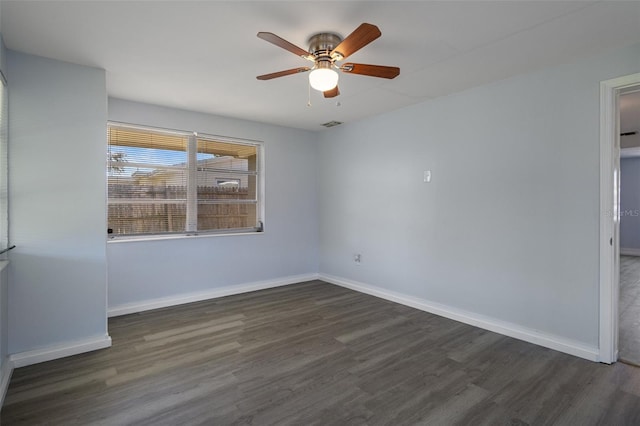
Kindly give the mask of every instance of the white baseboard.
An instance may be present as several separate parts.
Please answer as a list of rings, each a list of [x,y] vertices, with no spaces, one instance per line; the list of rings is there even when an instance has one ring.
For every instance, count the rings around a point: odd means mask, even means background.
[[[525,327],[512,323],[495,319],[487,316],[455,308],[423,299],[391,291],[359,282],[321,273],[318,279],[337,285],[381,298],[464,323],[504,335],[593,361],[599,361],[599,351],[597,347],[593,347],[568,339]]]
[[[640,256],[640,249],[636,248],[620,248],[620,254],[623,255],[636,256]]]
[[[13,372],[13,364],[8,356],[2,364],[2,368],[0,370],[0,407],[2,407],[4,402],[5,397],[9,386],[11,377]]]
[[[110,335],[104,335],[78,341],[67,342],[39,349],[12,354],[9,358],[13,368],[17,368],[65,357],[95,350],[106,348],[111,346],[112,343]]]
[[[113,317],[155,309],[201,301],[227,296],[260,290],[298,283],[318,279],[318,274],[305,274],[303,275],[290,276],[276,279],[223,287],[218,288],[202,292],[188,293],[174,296],[118,305],[108,308],[108,316]]]

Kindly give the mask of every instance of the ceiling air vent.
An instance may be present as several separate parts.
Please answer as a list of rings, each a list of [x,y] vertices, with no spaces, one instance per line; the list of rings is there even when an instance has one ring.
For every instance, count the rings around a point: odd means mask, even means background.
[[[336,126],[343,124],[343,122],[335,121],[329,121],[331,122],[324,123],[321,125],[328,128]]]

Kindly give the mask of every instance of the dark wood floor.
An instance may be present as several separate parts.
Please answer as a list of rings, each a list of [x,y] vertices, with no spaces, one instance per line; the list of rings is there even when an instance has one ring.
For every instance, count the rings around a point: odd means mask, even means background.
[[[632,256],[620,256],[619,322],[619,360],[637,365],[640,365],[640,257]]]
[[[1,415],[2,424],[103,425],[428,425],[640,425],[640,369],[620,363],[610,366],[591,362],[335,286],[317,281],[111,319],[108,326],[114,343],[112,348],[15,370]]]

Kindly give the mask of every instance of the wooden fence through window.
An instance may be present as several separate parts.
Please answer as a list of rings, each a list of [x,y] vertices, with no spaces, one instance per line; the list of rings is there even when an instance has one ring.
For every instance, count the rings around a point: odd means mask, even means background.
[[[186,231],[186,204],[187,192],[185,186],[143,185],[122,184],[108,184],[109,200],[127,199],[131,201],[126,203],[108,203],[108,227],[114,235],[155,234],[161,233],[182,232]],[[241,201],[252,199],[249,187],[198,186],[198,231],[255,227],[256,204]],[[137,204],[135,200],[143,201]]]

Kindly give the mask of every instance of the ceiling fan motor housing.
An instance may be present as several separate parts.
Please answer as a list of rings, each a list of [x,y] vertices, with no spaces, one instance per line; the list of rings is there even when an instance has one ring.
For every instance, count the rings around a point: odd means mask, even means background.
[[[336,52],[333,56],[339,56],[332,58],[330,54],[333,49],[341,43],[342,39],[338,34],[332,33],[319,33],[310,37],[308,41],[309,45],[309,52],[313,55],[320,61],[328,61],[332,62],[336,60],[341,60],[343,56]]]

